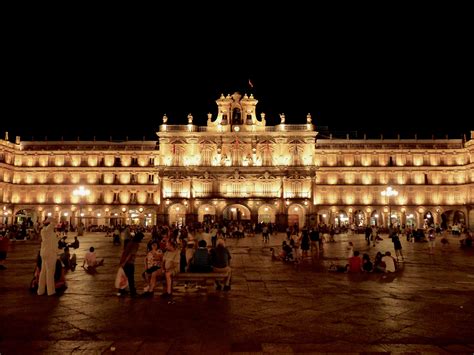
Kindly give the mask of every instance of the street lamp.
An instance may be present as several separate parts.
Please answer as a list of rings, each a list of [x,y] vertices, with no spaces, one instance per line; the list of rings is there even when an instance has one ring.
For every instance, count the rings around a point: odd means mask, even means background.
[[[391,219],[391,210],[390,197],[393,196],[398,196],[398,191],[393,189],[391,186],[388,186],[385,190],[381,191],[381,195],[386,197],[388,198],[389,214],[389,226],[388,226],[390,229],[392,224]]]
[[[78,228],[78,236],[83,236],[82,219],[83,215],[82,210],[82,198],[86,197],[90,195],[91,191],[83,186],[80,186],[74,190],[73,191],[73,195],[78,197],[79,199],[80,212],[80,216]]]

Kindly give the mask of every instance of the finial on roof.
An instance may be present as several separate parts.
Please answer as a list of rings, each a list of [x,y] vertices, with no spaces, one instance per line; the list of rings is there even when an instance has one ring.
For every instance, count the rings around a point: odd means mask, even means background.
[[[281,124],[284,124],[285,122],[285,120],[286,118],[284,113],[282,113],[280,114]]]
[[[5,133],[5,141],[8,141],[9,139],[9,134],[7,130]]]
[[[191,113],[189,113],[187,117],[188,119],[188,124],[192,124],[193,120],[193,117]]]
[[[166,112],[163,116],[162,121],[163,119],[163,124],[166,124],[168,119],[168,118],[166,114]]]
[[[306,117],[307,121],[308,124],[312,123],[312,117],[310,113],[308,113]]]

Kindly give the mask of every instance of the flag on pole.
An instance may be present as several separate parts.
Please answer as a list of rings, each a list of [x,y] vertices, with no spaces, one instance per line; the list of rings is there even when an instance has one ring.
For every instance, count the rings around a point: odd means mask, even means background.
[[[250,87],[251,88],[255,87],[254,86],[250,78],[248,81],[248,83]]]

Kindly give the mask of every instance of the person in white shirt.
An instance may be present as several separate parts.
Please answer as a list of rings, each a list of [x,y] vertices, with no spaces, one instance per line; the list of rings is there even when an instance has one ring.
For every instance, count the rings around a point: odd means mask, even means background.
[[[388,251],[384,254],[386,255],[382,257],[382,262],[384,262],[386,266],[385,269],[385,273],[390,272],[395,272],[396,270],[395,259],[392,257],[390,252]]]
[[[90,247],[89,252],[86,253],[82,267],[86,269],[86,271],[92,271],[92,272],[96,271],[96,268],[104,265],[104,259],[103,259],[99,262],[98,263],[94,247]],[[84,266],[87,264],[87,267]]]
[[[48,296],[56,294],[54,276],[57,258],[58,258],[57,252],[58,240],[54,228],[54,221],[52,217],[48,217],[44,222],[44,225],[41,231],[41,236],[42,240],[41,243],[40,254],[42,261],[41,269],[39,279],[37,294],[42,296],[47,291]]]

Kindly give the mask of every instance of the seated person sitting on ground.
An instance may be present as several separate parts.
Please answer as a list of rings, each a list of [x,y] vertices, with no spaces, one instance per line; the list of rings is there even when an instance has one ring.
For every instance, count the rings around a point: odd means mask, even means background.
[[[472,247],[472,237],[471,232],[466,232],[466,236],[465,238],[460,240],[461,247]]]
[[[74,242],[69,244],[69,247],[71,247],[75,249],[78,249],[80,245],[79,241],[77,236],[74,237]]]
[[[198,243],[198,249],[194,253],[193,257],[191,258],[190,263],[189,271],[198,273],[201,272],[212,272],[212,268],[211,264],[210,255],[207,248],[207,242],[204,240],[200,240]]]
[[[280,254],[280,259],[286,261],[291,261],[294,259],[293,254],[293,249],[291,245],[288,245],[286,241],[283,241],[282,246],[282,250]]]
[[[348,267],[348,272],[354,273],[357,272],[361,272],[362,268],[362,260],[359,255],[359,251],[354,251],[354,256],[350,257],[348,261],[349,262]]]
[[[71,255],[69,249],[69,247],[65,247],[63,253],[59,256],[60,260],[64,266],[65,270],[68,271],[68,270],[75,271],[75,269],[77,265],[76,258],[76,254]]]
[[[384,254],[386,255],[382,257],[382,262],[385,263],[385,273],[390,272],[395,272],[396,270],[396,263],[395,259],[391,256],[391,252],[388,251]]]
[[[86,253],[82,267],[86,269],[88,271],[96,271],[96,267],[103,266],[104,262],[104,259],[101,259],[98,263],[94,247],[90,247],[89,252]],[[87,267],[84,266],[87,264]]]
[[[373,272],[385,272],[386,265],[385,262],[383,262],[382,258],[383,256],[381,252],[377,252],[376,256],[375,257],[373,268]]]
[[[366,253],[364,253],[362,259],[362,270],[365,272],[372,272],[373,268],[373,265],[368,254]]]
[[[68,246],[67,241],[66,243],[67,236],[62,237],[59,241],[58,239],[58,249],[63,249]]]

